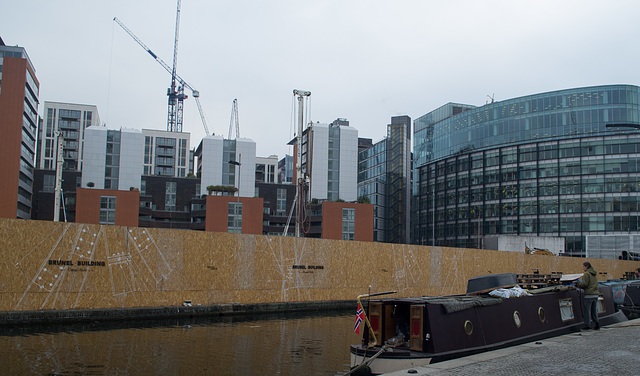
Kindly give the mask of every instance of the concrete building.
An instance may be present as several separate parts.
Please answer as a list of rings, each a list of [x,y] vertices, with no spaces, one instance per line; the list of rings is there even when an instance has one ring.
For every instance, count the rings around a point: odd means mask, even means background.
[[[487,235],[482,240],[481,248],[485,249],[535,254],[539,251],[547,251],[557,256],[565,254],[565,239],[561,237],[526,235]]]
[[[279,161],[277,155],[271,155],[268,157],[256,157],[256,175],[255,179],[256,183],[258,182],[273,183],[278,183],[277,174]]]
[[[374,241],[406,244],[410,243],[411,191],[411,119],[407,116],[397,116],[391,118],[391,124],[387,124],[387,136],[382,140],[373,144],[370,139],[359,139],[358,170],[358,197],[366,196],[374,207]]]
[[[96,189],[78,188],[76,194],[76,210],[75,214],[76,222],[80,223],[113,225],[138,227],[138,213],[140,192],[136,190],[130,191],[126,191],[110,189]]]
[[[206,216],[204,199],[200,200],[200,180],[196,178],[187,178],[163,176],[145,175],[141,179],[140,198],[140,215],[139,222],[141,227],[176,228],[185,229],[204,230]]]
[[[357,197],[358,149],[358,131],[354,128],[349,126],[349,121],[340,118],[329,124],[313,123],[304,130],[302,138],[301,163],[303,173],[310,179],[310,199],[336,201],[340,199],[349,202],[356,201]],[[295,145],[297,139],[293,139],[289,144]],[[294,166],[297,161],[294,156]]]
[[[301,224],[301,233],[303,237],[329,239],[367,241],[374,241],[373,234],[373,205],[342,202],[336,202],[312,200],[313,201],[305,205],[303,220]],[[295,236],[296,216],[291,211],[296,192],[296,185],[290,184],[256,183],[256,189],[263,202],[262,228],[265,235],[276,235],[281,236],[285,235],[286,224],[290,223],[285,236]]]
[[[220,136],[206,136],[201,142],[195,152],[198,162],[197,171],[201,180],[201,195],[208,194],[207,187],[212,186],[225,186],[238,188],[240,197],[255,197],[256,147],[255,141],[245,138],[240,138],[232,140],[224,139]]]
[[[39,83],[35,74],[35,69],[24,48],[18,47],[6,46],[0,37],[0,135],[0,182],[0,217],[9,218],[20,218],[27,219],[31,217],[33,186],[33,174],[36,146],[36,129],[38,121],[37,111],[39,102]]]
[[[293,183],[294,170],[293,159],[292,155],[285,155],[285,157],[281,159],[278,163],[278,183],[285,184],[289,184]]]
[[[34,174],[31,219],[38,220],[53,220],[55,207],[55,170],[36,169],[35,168]],[[81,187],[82,181],[82,175],[81,171],[63,170],[61,183],[62,193],[59,217],[60,221],[75,222],[76,198],[76,190]]]
[[[587,253],[586,237],[594,235],[637,235],[640,226],[640,87],[632,85],[606,85],[571,89],[530,95],[488,104],[480,107],[450,103],[418,118],[414,123],[414,158],[413,185],[414,209],[412,242],[416,244],[461,247],[479,247],[485,235],[514,235],[562,237],[566,240],[565,254],[584,257]]]
[[[586,257],[596,258],[636,260],[640,260],[640,235],[636,231],[635,235],[630,233],[613,235],[587,235],[585,248],[586,250]]]
[[[186,177],[189,172],[192,172],[192,167],[190,151],[190,134],[185,132],[173,132],[147,129],[143,129],[142,132],[144,136],[144,175]]]
[[[143,167],[144,137],[141,130],[122,128],[118,131],[96,126],[85,129],[85,155],[82,172],[82,187],[90,186],[99,189],[121,190],[140,189]]]
[[[263,199],[263,234],[268,235],[276,235],[280,236],[284,235],[284,231],[286,226],[296,193],[296,186],[290,183],[286,184],[256,182],[256,190],[259,197]],[[286,236],[295,236],[295,215],[292,215]]]
[[[218,196],[208,195],[206,198],[206,231],[224,232],[250,234],[258,235],[262,234],[263,228],[262,216],[263,210],[263,198],[244,197]]]
[[[57,132],[60,132],[63,139],[63,170],[82,171],[82,163],[84,147],[84,135],[87,127],[101,125],[97,107],[93,105],[88,105],[54,102],[45,101],[43,121],[38,133],[38,158],[36,164],[38,168],[55,171],[58,145]]]
[[[330,202],[326,201],[321,204],[322,230],[321,238],[325,239],[365,241],[369,242],[373,241],[373,205],[341,202]]]

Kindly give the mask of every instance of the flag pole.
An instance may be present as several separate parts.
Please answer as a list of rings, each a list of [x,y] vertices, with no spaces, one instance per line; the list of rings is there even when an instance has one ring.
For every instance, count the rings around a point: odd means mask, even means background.
[[[370,293],[357,296],[357,298],[356,299],[360,307],[363,307],[361,301],[362,298],[366,298],[376,296],[386,295],[390,294],[397,293],[397,291],[389,291],[385,292],[375,293]],[[367,313],[365,311],[365,323],[369,330],[369,332],[373,339],[373,342],[369,341],[367,344],[367,347],[372,347],[377,343],[377,339],[369,321]],[[373,345],[370,344],[373,343]],[[367,307],[368,309],[368,304]]]

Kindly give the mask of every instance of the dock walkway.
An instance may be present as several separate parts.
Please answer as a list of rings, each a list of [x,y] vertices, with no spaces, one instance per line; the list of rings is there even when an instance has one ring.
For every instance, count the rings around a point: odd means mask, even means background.
[[[449,375],[464,376],[489,375],[493,376],[534,375],[538,376],[547,375],[614,375],[618,376],[631,375],[640,375],[640,319],[637,319],[604,327],[598,331],[592,330],[579,332],[470,356],[462,358],[385,374],[385,376],[416,375],[435,375],[442,376]]]

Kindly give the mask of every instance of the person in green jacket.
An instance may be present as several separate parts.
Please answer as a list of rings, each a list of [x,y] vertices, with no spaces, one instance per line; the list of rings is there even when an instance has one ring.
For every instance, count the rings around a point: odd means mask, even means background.
[[[599,330],[600,326],[597,312],[598,288],[597,273],[596,271],[589,262],[584,262],[583,267],[584,273],[582,277],[582,281],[578,281],[576,284],[577,287],[584,289],[584,299],[583,314],[585,326],[585,329],[592,329],[591,324],[591,320],[593,320],[595,324],[594,330]]]

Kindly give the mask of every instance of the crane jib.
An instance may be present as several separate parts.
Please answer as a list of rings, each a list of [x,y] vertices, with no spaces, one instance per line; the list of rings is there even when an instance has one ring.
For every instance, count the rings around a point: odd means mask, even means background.
[[[205,116],[199,98],[200,96],[199,92],[186,82],[168,65],[154,53],[130,30],[116,17],[114,17],[114,21],[146,51],[168,72],[172,75],[172,81],[177,80],[181,86],[188,88],[193,92],[193,97],[195,98],[198,109],[206,135],[210,135]],[[180,0],[178,3],[176,33],[178,28],[178,22],[180,11]],[[182,99],[186,99],[187,97],[183,95]],[[174,45],[174,56],[176,49]],[[176,43],[177,41],[177,34],[176,36]]]

